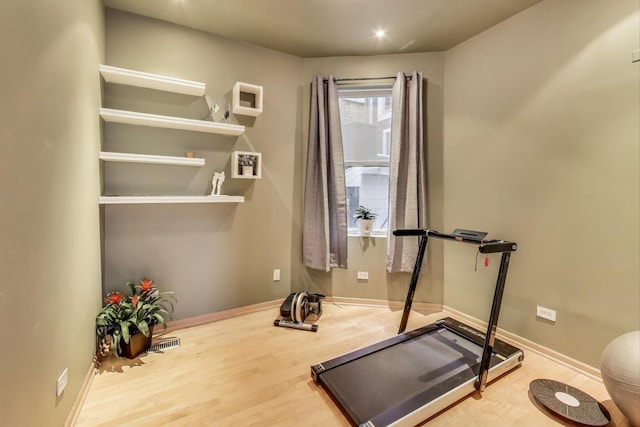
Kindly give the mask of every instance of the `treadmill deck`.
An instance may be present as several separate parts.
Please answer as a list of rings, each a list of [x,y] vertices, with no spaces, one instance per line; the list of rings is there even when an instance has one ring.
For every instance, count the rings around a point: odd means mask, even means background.
[[[445,318],[434,323],[313,366],[311,371],[315,382],[322,385],[342,409],[353,424],[366,426],[415,424],[433,415],[473,391],[479,371],[483,348],[484,333],[451,318]],[[524,357],[522,351],[496,338],[493,348],[489,372],[493,378],[518,366]]]

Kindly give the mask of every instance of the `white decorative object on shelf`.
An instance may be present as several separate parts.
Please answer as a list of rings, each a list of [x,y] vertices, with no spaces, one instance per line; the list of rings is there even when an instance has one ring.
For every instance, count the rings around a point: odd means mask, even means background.
[[[206,121],[145,113],[111,109],[107,108],[100,108],[100,115],[105,121],[119,123],[154,127],[167,128],[212,133],[224,135],[237,136],[242,134],[245,130],[245,126],[225,123],[218,123]]]
[[[263,111],[263,87],[261,86],[240,82],[236,82],[233,89],[233,103],[232,110],[234,114],[237,114],[249,116],[259,116]]]
[[[232,173],[232,178],[255,179],[261,179],[262,161],[262,154],[257,152],[251,152],[235,151],[232,155],[231,169]]]
[[[214,174],[212,180],[212,186],[211,195],[214,196],[212,195],[220,196],[221,189],[223,184],[225,180],[225,175],[224,171],[220,172],[214,172]]]
[[[100,204],[180,204],[203,203],[241,203],[245,201],[244,196],[212,195],[209,196],[102,196],[98,199]]]
[[[213,99],[206,95],[205,94],[204,98],[207,104],[209,112],[209,120],[214,122],[223,123],[227,123],[230,118],[231,112],[231,108],[230,104],[227,100],[223,99]]]
[[[108,152],[99,152],[99,158],[104,161],[119,162],[144,163],[168,165],[189,166],[203,166],[205,163],[205,159],[201,158],[180,157],[139,154],[128,153]]]
[[[205,83],[181,79],[138,71],[105,65],[100,65],[99,70],[106,82],[111,83],[140,87],[188,95],[199,96],[204,96],[206,87]]]

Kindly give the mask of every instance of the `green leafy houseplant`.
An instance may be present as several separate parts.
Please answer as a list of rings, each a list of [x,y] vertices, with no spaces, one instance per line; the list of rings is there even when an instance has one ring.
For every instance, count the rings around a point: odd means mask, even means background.
[[[108,293],[104,301],[106,303],[96,317],[96,331],[100,346],[102,356],[104,347],[108,347],[111,351],[115,350],[118,355],[122,353],[121,340],[128,344],[132,336],[139,332],[149,338],[154,325],[160,324],[166,329],[166,321],[171,319],[171,314],[174,309],[175,296],[173,291],[160,291],[154,286],[153,281],[144,278],[137,287],[132,281],[126,282],[130,289],[131,295],[116,291]]]
[[[365,237],[369,237],[371,235],[373,227],[373,223],[378,214],[369,209],[361,205],[355,210],[356,214],[354,216],[358,221],[358,227],[361,236]]]
[[[361,219],[364,220],[374,220],[377,216],[377,214],[371,210],[361,205],[354,211],[357,213],[353,217],[359,220]]]

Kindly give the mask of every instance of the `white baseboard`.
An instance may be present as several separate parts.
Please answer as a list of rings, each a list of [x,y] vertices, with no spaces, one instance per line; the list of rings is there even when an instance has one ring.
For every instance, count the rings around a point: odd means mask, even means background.
[[[326,302],[347,305],[366,306],[375,307],[387,307],[393,310],[402,310],[404,306],[404,301],[395,301],[371,299],[344,297],[327,296],[325,300]],[[414,302],[411,309],[422,313],[432,313],[441,312],[443,308],[442,304]]]
[[[537,353],[587,376],[598,381],[602,381],[601,374],[599,369],[591,366],[541,345],[498,327],[495,333],[497,337],[518,347]],[[481,330],[486,329],[487,323],[450,307],[444,305],[443,311],[455,318]]]
[[[93,360],[90,365],[87,373],[84,379],[78,394],[76,398],[69,414],[65,422],[64,427],[72,427],[76,425],[79,414],[88,393],[94,377],[96,372],[96,368]]]
[[[279,307],[282,303],[284,299],[279,299],[277,300],[269,301],[217,312],[207,314],[179,320],[168,322],[166,329],[160,328],[154,328],[154,336],[164,334],[173,331],[201,325],[233,317],[239,316],[257,311]]]

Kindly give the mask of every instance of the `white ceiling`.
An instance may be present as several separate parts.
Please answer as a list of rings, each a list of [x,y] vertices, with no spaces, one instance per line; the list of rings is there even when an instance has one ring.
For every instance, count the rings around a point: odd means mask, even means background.
[[[238,40],[305,58],[318,57],[444,51],[535,4],[542,0],[133,0],[104,0],[105,6],[190,27],[232,39]],[[378,40],[373,36],[376,29],[384,29],[387,33],[384,39]]]

